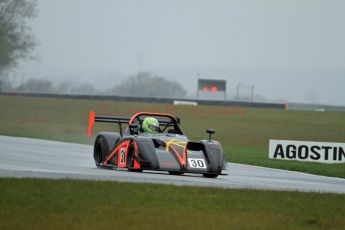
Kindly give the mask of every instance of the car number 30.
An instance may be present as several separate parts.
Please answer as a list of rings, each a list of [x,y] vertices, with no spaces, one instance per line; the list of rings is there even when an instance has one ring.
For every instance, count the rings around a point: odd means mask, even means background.
[[[204,159],[190,158],[188,159],[189,165],[192,168],[206,168],[206,165]]]

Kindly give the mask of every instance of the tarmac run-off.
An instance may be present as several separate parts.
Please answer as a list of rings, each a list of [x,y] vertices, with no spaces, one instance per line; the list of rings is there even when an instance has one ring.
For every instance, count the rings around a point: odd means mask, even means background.
[[[108,170],[96,168],[93,158],[93,146],[36,139],[0,136],[0,177],[31,178],[40,178],[61,179],[66,178],[75,179],[96,180],[115,181],[137,183],[148,183],[211,187],[253,189],[277,190],[313,192],[345,193],[345,179],[334,178],[281,170],[232,163],[228,163],[227,175],[222,175],[215,179],[204,178],[202,175],[192,174],[186,174],[182,176],[169,175],[167,172],[145,171],[141,173],[128,172],[127,170]]]

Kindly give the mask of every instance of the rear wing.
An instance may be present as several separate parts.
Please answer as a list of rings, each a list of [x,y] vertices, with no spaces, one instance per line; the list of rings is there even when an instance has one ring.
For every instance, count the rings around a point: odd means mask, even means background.
[[[115,116],[97,115],[94,111],[90,111],[89,113],[88,132],[88,136],[91,137],[92,135],[92,131],[93,127],[95,124],[95,122],[100,122],[115,123],[119,124],[120,132],[122,135],[122,125],[123,123],[128,124],[131,118],[129,117],[119,116]]]
[[[136,114],[131,117],[119,116],[100,115],[96,115],[95,111],[90,111],[89,113],[88,132],[88,136],[91,137],[92,135],[92,131],[93,127],[95,124],[95,122],[117,123],[119,126],[120,135],[123,136],[122,128],[122,124],[131,124],[135,118],[137,118],[141,116],[146,116],[167,117],[173,119],[177,122],[177,127],[180,122],[180,119],[173,116],[169,114],[158,113],[142,112]],[[169,127],[174,126],[174,124],[172,120],[168,121],[164,119],[158,119],[160,125],[165,126],[165,128]],[[178,127],[181,134],[183,134],[180,128],[181,127]]]

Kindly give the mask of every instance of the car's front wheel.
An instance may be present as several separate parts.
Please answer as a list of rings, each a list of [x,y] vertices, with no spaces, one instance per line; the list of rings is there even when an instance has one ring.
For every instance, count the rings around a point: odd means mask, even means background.
[[[207,173],[203,174],[204,177],[209,178],[214,178],[218,177],[218,174],[210,174]]]

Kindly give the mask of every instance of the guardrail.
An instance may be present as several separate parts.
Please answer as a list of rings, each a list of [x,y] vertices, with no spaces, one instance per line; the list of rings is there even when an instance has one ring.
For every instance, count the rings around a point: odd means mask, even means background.
[[[339,112],[345,112],[345,107],[343,106],[324,105],[320,104],[315,104],[297,103],[289,103],[288,108],[290,110],[296,110],[309,111],[326,112],[324,111]]]
[[[199,105],[208,105],[229,106],[242,107],[263,108],[286,109],[286,103],[273,103],[257,102],[235,101],[228,101],[210,100],[188,99],[175,98],[147,97],[133,97],[125,96],[103,95],[85,95],[63,94],[36,93],[9,92],[2,92],[0,95],[13,96],[39,97],[54,98],[80,99],[93,100],[100,100],[123,101],[136,102],[159,103],[172,104],[176,101],[195,102]]]

